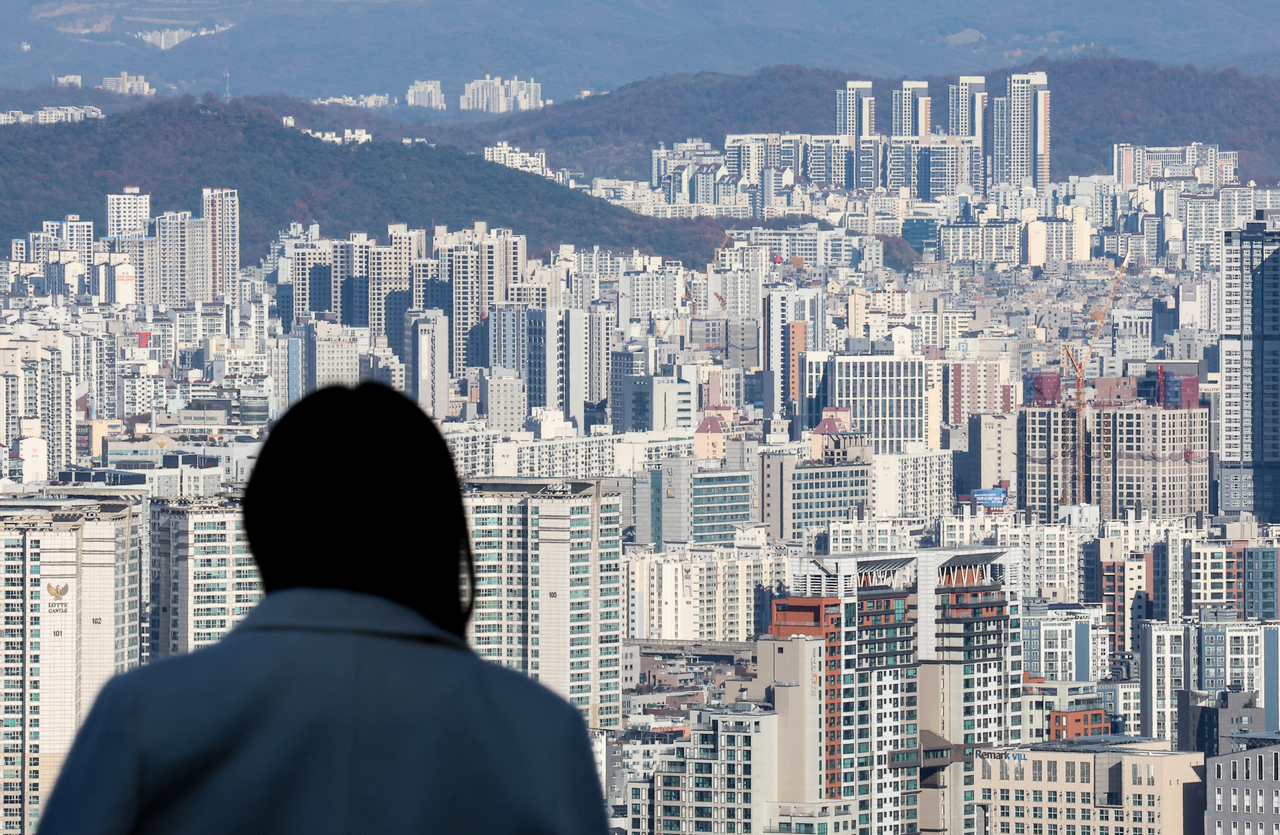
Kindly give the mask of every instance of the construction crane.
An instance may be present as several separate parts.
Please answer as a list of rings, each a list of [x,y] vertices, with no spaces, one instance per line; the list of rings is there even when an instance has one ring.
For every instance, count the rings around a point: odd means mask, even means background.
[[[1078,505],[1084,501],[1085,407],[1085,370],[1091,359],[1099,337],[1113,305],[1121,279],[1125,275],[1133,254],[1131,249],[1113,277],[1105,305],[1100,309],[1095,309],[1092,314],[1095,321],[1094,330],[1086,351],[1078,357],[1068,345],[1063,345],[1069,371],[1075,376],[1075,397],[1067,407],[1072,419],[1073,429],[1070,458],[1073,469],[1069,485],[1071,491],[1068,495],[1068,484],[1064,483],[1059,505]]]

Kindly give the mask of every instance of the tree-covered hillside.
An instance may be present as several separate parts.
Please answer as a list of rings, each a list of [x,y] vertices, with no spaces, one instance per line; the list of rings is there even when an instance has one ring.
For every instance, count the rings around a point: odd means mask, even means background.
[[[607,95],[565,102],[539,112],[516,114],[492,122],[452,126],[382,127],[383,132],[404,131],[472,151],[499,139],[527,149],[546,148],[549,164],[606,176],[648,177],[649,149],[696,135],[719,145],[727,132],[834,132],[835,91],[848,79],[868,76],[826,69],[776,65],[744,76],[715,73],[683,74],[648,79],[621,87]],[[1054,61],[1038,60],[1026,66],[987,73],[991,96],[1002,95],[1009,72],[1040,70],[1048,73],[1052,95],[1053,177],[1110,172],[1112,143],[1182,144],[1198,140],[1241,152],[1241,177],[1271,183],[1280,179],[1280,81],[1272,77],[1245,75],[1236,70],[1207,71],[1188,66],[1162,67],[1150,62],[1106,57]],[[902,79],[875,78],[877,129],[886,134],[890,131],[892,91]],[[934,125],[947,126],[947,86],[955,77],[924,77],[930,84]]]
[[[383,142],[343,146],[328,144],[284,126],[272,111],[238,101],[226,104],[210,96],[163,101],[101,120],[45,126],[13,125],[0,128],[0,240],[24,236],[44,221],[75,213],[94,220],[101,235],[105,222],[105,194],[135,185],[152,194],[153,212],[184,209],[199,215],[201,187],[238,188],[241,200],[243,261],[254,264],[280,229],[291,221],[318,221],[324,233],[342,237],[352,230],[384,234],[387,223],[404,222],[413,227],[458,226],[481,220],[528,235],[532,249],[545,249],[561,243],[640,249],[696,264],[708,261],[724,234],[719,222],[668,221],[642,217],[541,178],[489,163],[456,148]]]

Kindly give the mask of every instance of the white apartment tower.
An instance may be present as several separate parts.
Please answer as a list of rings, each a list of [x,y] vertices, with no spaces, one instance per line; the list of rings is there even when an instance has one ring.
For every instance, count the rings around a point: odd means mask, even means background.
[[[872,94],[872,81],[848,80],[844,89],[836,91],[836,133],[861,138],[875,136],[875,100]]]
[[[218,641],[248,614],[261,597],[257,568],[251,555],[238,500],[227,498],[202,499],[180,498],[151,500],[151,654],[154,659],[190,652]]]
[[[406,96],[406,105],[441,110],[446,109],[446,104],[439,80],[429,80],[425,81],[415,80],[413,84],[408,90]]]
[[[928,93],[928,83],[923,81],[915,81],[903,80],[901,89],[893,91],[893,136],[929,137],[931,131],[931,99]]]
[[[143,574],[137,508],[128,501],[17,499],[0,504],[0,535],[3,539],[6,584],[3,771],[5,831],[32,832],[37,828],[42,805],[53,788],[75,736],[100,689],[112,675],[139,665]]]
[[[984,76],[960,76],[957,84],[949,85],[949,118],[948,131],[951,136],[973,139],[977,146],[977,155],[982,171],[973,179],[985,186],[985,172],[988,153],[988,112],[989,100]]]
[[[212,301],[222,297],[231,305],[238,305],[240,250],[240,216],[237,190],[224,188],[204,188],[203,193],[203,218],[207,226],[209,237],[208,247],[211,297],[199,300]]]
[[[141,194],[139,187],[125,187],[122,194],[110,194],[106,196],[107,237],[114,238],[125,236],[144,236],[147,231],[151,214],[151,194]]]
[[[419,405],[429,416],[443,418],[448,413],[449,373],[449,321],[442,311],[434,309],[423,311],[410,311],[406,314],[405,345],[406,370],[409,381],[410,392],[416,399]]]
[[[213,301],[210,248],[212,237],[209,232],[208,221],[202,218],[193,218],[190,212],[167,212],[156,218],[156,236],[159,242],[159,264],[156,286],[146,288],[145,299],[147,303],[183,308],[197,301]]]
[[[992,183],[1007,183],[1017,186],[1028,181],[1043,195],[1050,184],[1050,94],[1046,72],[1033,72],[1024,74],[1012,74],[1008,80],[1007,96],[996,100],[993,108],[994,134],[992,154],[993,162]]]
[[[467,631],[469,640],[480,657],[526,673],[570,701],[591,728],[618,728],[621,723],[621,645],[625,619],[621,562],[620,495],[605,491],[599,482],[526,479],[468,481],[464,489],[464,503],[472,536],[476,570],[475,610]]]
[[[982,138],[985,134],[988,99],[988,95],[985,88],[985,76],[960,76],[957,84],[949,85],[949,110],[948,133],[953,136]]]

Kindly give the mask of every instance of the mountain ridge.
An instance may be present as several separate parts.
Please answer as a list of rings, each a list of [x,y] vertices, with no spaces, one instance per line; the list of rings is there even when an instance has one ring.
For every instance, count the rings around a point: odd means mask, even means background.
[[[199,212],[201,187],[237,188],[241,199],[242,263],[252,263],[265,254],[269,243],[290,221],[319,222],[324,235],[343,236],[352,231],[380,234],[389,223],[461,226],[480,220],[529,236],[531,252],[544,252],[561,243],[647,251],[695,264],[707,262],[724,233],[721,222],[645,218],[537,176],[508,169],[451,147],[406,146],[388,142],[337,146],[283,126],[274,112],[238,99],[226,104],[208,95],[162,101],[99,120],[41,126],[7,126],[0,129],[0,226],[0,239],[24,237],[42,222],[80,213],[105,232],[105,195],[133,185],[151,193],[153,215],[171,210]]]

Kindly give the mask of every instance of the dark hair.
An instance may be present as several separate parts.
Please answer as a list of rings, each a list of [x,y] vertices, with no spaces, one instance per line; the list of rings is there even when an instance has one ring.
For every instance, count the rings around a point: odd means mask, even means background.
[[[249,540],[266,593],[294,587],[336,588],[379,595],[414,608],[441,628],[463,636],[474,596],[474,568],[460,489],[449,449],[431,420],[410,400],[383,385],[365,383],[357,388],[329,387],[313,393],[291,408],[271,431],[259,455],[244,498],[244,517]],[[459,583],[465,574],[470,598],[464,604]]]

